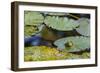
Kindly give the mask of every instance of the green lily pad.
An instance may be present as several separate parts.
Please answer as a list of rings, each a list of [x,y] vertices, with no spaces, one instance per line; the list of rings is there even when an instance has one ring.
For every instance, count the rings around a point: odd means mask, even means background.
[[[81,18],[77,21],[79,25],[79,26],[80,27],[76,28],[77,32],[81,34],[82,35],[86,36],[90,36],[90,20],[87,18]]]
[[[63,13],[59,12],[61,13],[55,12],[51,12],[46,14],[52,15],[56,15],[60,16],[67,15],[67,13]]]
[[[37,25],[43,23],[44,18],[40,12],[28,11],[26,11],[25,14],[25,25]]]
[[[78,26],[77,22],[75,20],[67,18],[68,17],[64,17],[52,16],[47,16],[44,21],[47,26],[57,30],[65,31],[70,30],[72,30]]]
[[[64,50],[68,52],[76,52],[83,51],[90,48],[90,38],[89,37],[77,36],[75,37],[69,37],[58,39],[58,40],[54,42],[54,46],[55,44],[59,50]]]

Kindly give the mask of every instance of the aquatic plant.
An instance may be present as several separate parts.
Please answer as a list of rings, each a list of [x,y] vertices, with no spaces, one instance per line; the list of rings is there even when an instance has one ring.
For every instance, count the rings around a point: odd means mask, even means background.
[[[67,15],[67,13],[63,13],[62,11],[62,13],[56,12],[48,12],[45,14],[53,16],[55,15],[56,17],[56,15],[59,16],[63,16]]]
[[[40,12],[27,11],[25,11],[25,25],[37,25],[43,23],[44,18]]]
[[[37,27],[31,26],[24,26],[24,36],[30,37],[28,36],[34,35],[39,31]]]
[[[39,12],[25,11],[25,13],[24,17],[25,15],[24,20],[24,24],[25,22],[24,29],[24,35],[27,36],[35,35],[36,33],[40,32],[43,26],[42,24],[44,20],[44,16]]]
[[[45,12],[41,12],[25,11],[25,21],[24,30],[25,40],[24,38],[25,45],[24,60],[27,61],[40,61],[55,60],[72,59],[79,59],[90,58],[90,52],[87,52],[87,50],[90,50],[90,37],[86,37],[89,36],[90,36],[90,20],[87,18],[81,18],[69,13],[63,13]],[[74,33],[75,34],[74,36],[69,34],[74,34],[70,31],[74,31],[74,30],[78,32],[78,34]],[[81,54],[76,54],[80,52],[82,52]],[[37,37],[37,33],[39,34]],[[84,50],[86,52],[83,52]],[[71,16],[69,17],[66,16]],[[71,17],[72,17],[73,18],[69,18]],[[75,19],[77,20],[74,20]]]
[[[25,55],[24,53],[25,57],[25,59],[24,57],[25,61],[39,61],[52,60],[59,60],[69,58],[68,56],[71,54],[64,52],[62,52],[60,51],[55,48],[53,48],[45,46],[36,46],[32,47],[26,47],[25,50]]]
[[[56,48],[53,48],[45,46],[35,46],[31,47],[25,47],[24,57],[24,61],[27,61],[25,62],[30,61],[41,61],[54,60],[60,60],[67,59],[65,60],[70,59],[82,59],[89,58],[90,57],[90,53],[89,52],[85,52],[81,54],[75,54],[62,51],[60,51]]]
[[[76,31],[82,35],[86,36],[90,36],[90,20],[87,18],[81,18],[76,22],[80,25],[79,26],[77,29],[76,27]]]
[[[78,26],[78,25],[75,20],[67,18],[68,17],[64,17],[52,16],[47,16],[44,21],[44,22],[47,26],[57,30],[65,31],[72,30]]]
[[[69,52],[76,52],[83,51],[90,48],[90,38],[88,37],[78,36],[74,36],[76,37],[69,37],[58,39],[58,40],[54,42],[54,46],[55,44],[59,50],[63,50]]]

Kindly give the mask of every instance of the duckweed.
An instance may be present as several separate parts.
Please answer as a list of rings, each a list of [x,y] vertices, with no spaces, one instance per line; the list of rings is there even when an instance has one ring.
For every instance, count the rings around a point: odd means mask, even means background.
[[[89,57],[88,53],[83,53],[80,55],[66,52],[57,50],[57,48],[53,48],[45,46],[36,46],[32,47],[26,47],[25,50],[24,57],[25,55],[24,59],[26,62],[29,61],[41,61],[54,60],[58,60],[69,59],[73,59],[84,58],[88,58]]]
[[[29,36],[34,35],[37,31],[38,33],[38,29],[37,28],[32,26],[26,26],[28,25],[24,26],[24,34],[25,36]]]

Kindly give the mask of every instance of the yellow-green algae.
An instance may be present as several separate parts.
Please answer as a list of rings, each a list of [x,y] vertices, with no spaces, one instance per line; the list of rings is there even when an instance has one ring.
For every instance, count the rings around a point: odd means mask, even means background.
[[[37,31],[38,33],[38,29],[36,27],[32,26],[24,26],[24,34],[25,36],[29,36],[34,35]]]
[[[71,59],[76,59],[89,58],[90,56],[88,52],[84,53],[81,54],[81,55],[69,53],[67,52],[60,51],[55,48],[53,48],[45,46],[34,46],[32,47],[25,47],[24,60],[24,61],[28,62],[29,61],[41,61],[54,60],[58,60]]]

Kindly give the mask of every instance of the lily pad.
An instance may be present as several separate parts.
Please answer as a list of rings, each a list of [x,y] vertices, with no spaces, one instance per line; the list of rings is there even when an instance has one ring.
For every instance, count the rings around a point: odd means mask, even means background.
[[[27,11],[25,13],[25,25],[37,25],[43,23],[44,18],[40,12]]]
[[[55,15],[62,16],[67,15],[67,13],[63,13],[53,12],[49,12],[51,13],[46,13],[50,15]]]
[[[76,28],[77,32],[81,34],[82,35],[86,36],[90,36],[90,20],[87,18],[81,18],[77,21],[79,25],[79,26],[80,27]]]
[[[44,22],[47,26],[57,30],[65,31],[70,30],[72,30],[79,25],[77,23],[74,19],[70,19],[66,17],[62,17],[54,16],[47,16],[44,21]]]
[[[58,40],[54,42],[54,46],[55,44],[59,50],[63,50],[69,52],[76,52],[83,51],[90,48],[90,38],[89,37],[77,36],[75,37],[69,37],[58,39]]]

